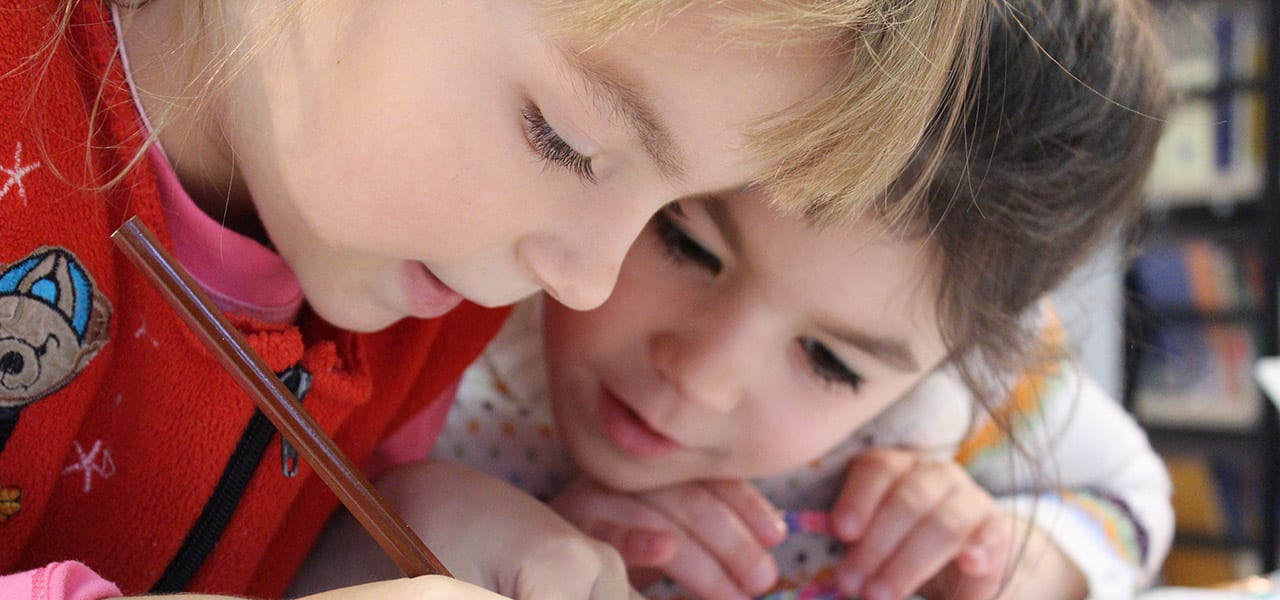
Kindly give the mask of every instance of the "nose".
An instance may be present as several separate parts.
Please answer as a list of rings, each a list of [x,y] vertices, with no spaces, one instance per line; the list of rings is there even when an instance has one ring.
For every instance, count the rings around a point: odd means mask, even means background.
[[[595,254],[571,249],[551,238],[540,237],[523,240],[517,245],[517,260],[530,272],[541,288],[562,304],[574,310],[588,310],[596,308],[607,300],[617,282],[622,256],[614,258],[607,253]]]
[[[540,236],[523,239],[516,245],[517,261],[530,272],[539,285],[560,303],[574,310],[590,310],[598,307],[608,299],[617,281],[621,265],[632,242],[638,234],[639,228],[630,234],[614,230],[613,235],[595,235],[583,242],[549,236]]]
[[[720,414],[727,414],[733,411],[743,399],[748,375],[755,367],[751,355],[760,349],[750,347],[745,335],[738,335],[722,326],[706,328],[691,327],[683,330],[671,330],[655,334],[650,341],[650,358],[654,367],[665,381],[672,386],[682,400],[705,406]]]
[[[0,372],[11,375],[21,373],[25,367],[25,359],[21,354],[15,351],[9,351],[0,356]]]

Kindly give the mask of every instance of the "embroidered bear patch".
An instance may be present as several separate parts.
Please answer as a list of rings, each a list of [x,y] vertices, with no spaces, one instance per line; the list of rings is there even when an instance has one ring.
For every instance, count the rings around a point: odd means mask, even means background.
[[[73,254],[61,248],[44,247],[0,271],[0,452],[11,436],[23,408],[63,387],[79,373],[107,343],[111,306]]]

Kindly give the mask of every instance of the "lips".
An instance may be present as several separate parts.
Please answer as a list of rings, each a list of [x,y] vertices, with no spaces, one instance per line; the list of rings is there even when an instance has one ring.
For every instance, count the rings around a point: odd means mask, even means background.
[[[681,448],[681,444],[652,428],[634,411],[608,390],[602,388],[599,401],[599,416],[604,431],[619,449],[637,458],[650,459],[662,457]]]
[[[462,296],[439,280],[422,262],[406,261],[402,268],[401,277],[409,315],[421,318],[434,318],[445,314],[457,306],[462,300]]]

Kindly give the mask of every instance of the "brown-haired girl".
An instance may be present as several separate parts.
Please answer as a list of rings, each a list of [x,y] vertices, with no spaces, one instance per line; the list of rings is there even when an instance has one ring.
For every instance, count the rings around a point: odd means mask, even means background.
[[[786,203],[818,195],[835,212],[896,179],[958,75],[949,71],[976,46],[983,0],[855,0],[766,3],[691,0],[329,1],[203,0],[12,0],[0,12],[0,361],[0,574],[0,596],[48,598],[193,591],[271,597],[280,595],[337,502],[308,465],[292,462],[274,430],[144,279],[113,248],[108,235],[131,216],[140,216],[219,304],[352,460],[362,464],[392,429],[425,409],[444,414],[442,394],[496,330],[505,312],[491,309],[543,290],[574,309],[594,308],[609,295],[626,250],[655,211],[677,198],[768,183]],[[450,492],[421,510],[470,528],[467,535],[422,531],[455,570],[493,576],[498,591],[526,598],[621,598],[629,592],[620,560],[539,505],[530,505],[513,524],[482,507],[504,504],[501,489],[439,484]],[[430,577],[331,593],[330,597],[492,597],[458,580]],[[412,471],[424,486],[441,480],[438,470]]]

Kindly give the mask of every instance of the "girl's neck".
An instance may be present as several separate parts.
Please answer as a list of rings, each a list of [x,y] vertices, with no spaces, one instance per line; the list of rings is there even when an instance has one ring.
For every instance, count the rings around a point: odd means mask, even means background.
[[[231,229],[260,241],[267,241],[247,188],[236,170],[232,151],[220,124],[221,107],[230,86],[216,78],[229,76],[220,56],[220,15],[214,15],[214,22],[201,25],[190,21],[197,10],[180,1],[144,2],[140,8],[119,7],[122,40],[128,55],[128,66],[139,100],[184,188],[202,211]]]

